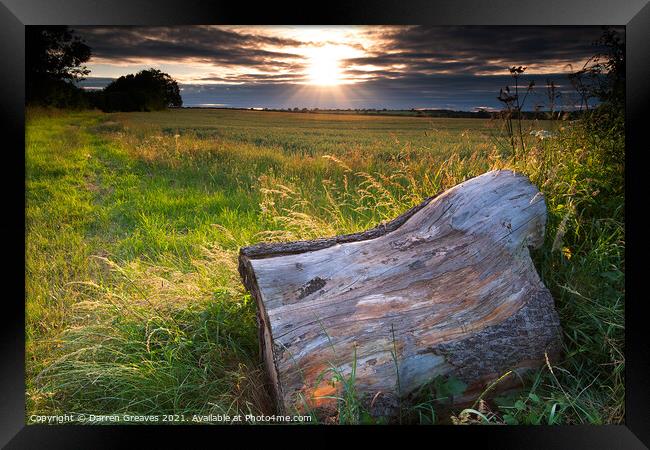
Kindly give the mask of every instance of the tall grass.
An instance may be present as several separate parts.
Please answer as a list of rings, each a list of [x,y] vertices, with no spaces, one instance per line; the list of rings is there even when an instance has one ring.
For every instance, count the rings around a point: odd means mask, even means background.
[[[477,151],[463,158],[453,155],[441,163],[422,158],[412,162],[406,156],[392,167],[391,174],[353,170],[347,162],[328,154],[324,157],[344,171],[343,182],[332,179],[323,180],[324,205],[309,200],[314,195],[278,178],[262,178],[263,213],[284,231],[265,234],[266,238],[301,239],[360,230],[394,217],[429,194],[439,192],[490,169],[507,168],[526,174],[545,194],[549,214],[544,247],[533,255],[542,278],[553,294],[565,334],[565,359],[555,368],[548,365],[528,379],[528,394],[499,398],[501,412],[490,414],[489,422],[537,424],[544,423],[618,423],[623,420],[624,400],[624,217],[623,164],[607,158],[611,148],[623,146],[622,136],[612,135],[594,140],[591,130],[578,122],[555,127],[553,139],[530,138],[528,143],[504,158],[510,149],[496,146],[488,153]],[[435,390],[433,395],[416,404],[416,409],[435,410]],[[422,162],[431,169],[428,173],[418,172]],[[466,412],[457,422],[471,421]],[[484,413],[489,405],[483,401],[482,406]],[[431,415],[418,420],[432,421]],[[485,418],[475,410],[473,416]]]
[[[564,330],[565,358],[530,375],[523,391],[503,398],[485,398],[469,411],[453,411],[441,404],[441,394],[458,387],[435,381],[402,416],[405,423],[620,423],[623,419],[624,246],[622,165],[606,156],[623,145],[619,136],[590,134],[579,122],[524,122],[527,129],[552,128],[555,137],[541,140],[524,132],[525,148],[513,153],[498,121],[341,116],[233,111],[180,111],[144,114],[57,114],[31,110],[27,129],[27,246],[28,414],[60,412],[159,414],[269,413],[270,406],[258,350],[254,306],[240,284],[235,265],[238,247],[264,240],[306,239],[362,230],[393,218],[427,197],[493,168],[509,168],[525,174],[545,193],[549,214],[545,245],[533,255],[538,269],[554,297]],[[334,369],[329,374],[348,387],[341,395],[339,423],[378,423],[363,408],[348,375]]]

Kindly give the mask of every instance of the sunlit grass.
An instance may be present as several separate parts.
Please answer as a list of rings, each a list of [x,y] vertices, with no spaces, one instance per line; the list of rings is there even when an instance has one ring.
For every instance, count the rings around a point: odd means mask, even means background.
[[[525,173],[545,194],[549,212],[546,243],[534,256],[538,270],[555,298],[565,334],[565,359],[532,375],[523,393],[477,404],[472,411],[451,411],[443,418],[434,388],[426,391],[404,415],[404,421],[427,423],[621,423],[623,416],[623,366],[624,253],[622,167],[604,161],[605,149],[622,143],[609,139],[593,140],[574,124],[527,122],[525,127],[552,129],[558,136],[542,140],[528,134],[527,152],[512,158],[498,121],[236,111],[170,111],[155,113],[104,114],[29,110],[27,130],[27,226],[26,231],[27,383],[28,415],[58,412],[160,414],[260,413],[270,411],[258,349],[254,304],[241,285],[236,268],[238,247],[265,240],[306,239],[363,230],[391,219],[431,195],[491,169],[507,167]],[[353,394],[343,397],[341,422],[368,421]]]

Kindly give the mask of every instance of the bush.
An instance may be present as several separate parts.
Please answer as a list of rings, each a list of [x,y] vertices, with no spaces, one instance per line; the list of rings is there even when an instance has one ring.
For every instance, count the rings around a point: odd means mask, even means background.
[[[108,85],[104,90],[93,97],[93,102],[95,106],[107,112],[118,111],[149,111],[160,110],[170,107],[180,107],[182,103],[177,82],[167,74],[153,68],[141,71],[134,75],[130,74],[119,78]]]

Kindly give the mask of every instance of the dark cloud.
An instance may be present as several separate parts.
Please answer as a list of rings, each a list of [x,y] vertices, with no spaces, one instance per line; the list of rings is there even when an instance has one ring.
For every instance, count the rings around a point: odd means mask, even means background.
[[[91,48],[94,57],[122,62],[127,61],[136,61],[144,58],[166,60],[195,60],[227,66],[269,64],[280,66],[288,64],[282,59],[295,58],[296,54],[265,50],[260,47],[267,45],[280,46],[292,46],[301,45],[299,41],[277,37],[237,32],[210,26],[193,26],[189,27],[79,27],[75,28]]]
[[[415,26],[402,31],[398,30],[390,31],[390,42],[381,50],[409,53],[419,53],[419,57],[439,54],[443,58],[463,56],[478,57],[485,59],[502,59],[527,60],[529,64],[536,61],[545,60],[582,58],[593,53],[593,43],[598,40],[603,28],[596,26],[569,27],[565,26],[483,26],[435,27]]]
[[[402,71],[407,73],[420,72],[432,73],[451,72],[490,73],[502,70],[511,65],[538,66],[550,65],[557,66],[582,64],[599,49],[596,43],[602,34],[602,27],[592,26],[573,27],[557,26],[545,27],[483,26],[437,27],[413,26],[401,28],[392,28],[381,32],[383,44],[371,54],[361,58],[347,59],[345,63],[351,65],[373,65],[383,67],[395,65],[405,65]],[[371,32],[372,36],[378,36],[377,32]]]
[[[574,27],[559,26],[545,27],[481,26],[443,27],[405,26],[374,29],[367,29],[363,34],[380,40],[381,44],[365,57],[344,60],[344,66],[357,65],[372,65],[384,68],[396,65],[405,65],[404,72],[420,71],[429,73],[457,71],[477,73],[501,70],[509,64],[533,65],[579,63],[593,54],[596,48],[593,44],[602,35],[601,27],[590,26]],[[296,40],[255,32],[255,26],[248,32],[224,29],[214,26],[187,26],[183,27],[78,27],[77,31],[86,39],[96,58],[120,61],[136,61],[142,58],[179,61],[194,60],[226,66],[272,66],[278,69],[300,70],[291,66],[299,56],[294,53],[264,49],[265,46],[290,47],[316,44],[312,42]],[[366,50],[360,43],[351,43],[353,47]]]

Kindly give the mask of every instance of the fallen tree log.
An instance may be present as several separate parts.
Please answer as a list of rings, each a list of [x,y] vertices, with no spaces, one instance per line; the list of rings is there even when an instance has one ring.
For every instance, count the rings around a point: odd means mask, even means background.
[[[280,414],[315,409],[321,414],[333,414],[343,385],[329,381],[335,371],[347,378],[354,374],[355,388],[375,410],[389,415],[400,401],[438,376],[454,376],[468,385],[464,400],[473,398],[491,382],[508,371],[521,372],[543,364],[547,356],[553,360],[560,352],[561,332],[552,297],[535,270],[528,248],[542,245],[547,211],[542,194],[524,176],[504,170],[489,172],[462,183],[436,197],[429,198],[391,222],[360,233],[313,240],[284,243],[264,243],[240,249],[239,270],[244,284],[257,301],[260,346]]]

